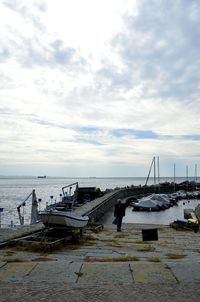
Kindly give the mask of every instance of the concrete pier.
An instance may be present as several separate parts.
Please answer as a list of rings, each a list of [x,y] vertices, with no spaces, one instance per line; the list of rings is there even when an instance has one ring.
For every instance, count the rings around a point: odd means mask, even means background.
[[[117,201],[118,197],[123,199],[127,197],[134,196],[136,197],[141,195],[154,193],[155,192],[163,192],[168,193],[173,192],[174,188],[175,187],[170,184],[164,184],[166,185],[154,186],[148,186],[144,187],[138,186],[127,187],[119,189],[114,190],[92,201],[82,205],[81,207],[76,209],[76,212],[81,215],[85,215],[89,216],[90,220],[90,222],[95,222],[99,220],[107,211],[113,207]],[[178,185],[177,184],[177,189],[179,189]],[[181,185],[180,188],[182,188]]]
[[[95,222],[101,218],[110,208],[112,208],[115,203],[116,203],[117,199],[123,196],[122,190],[115,190],[102,196],[90,202],[88,202],[75,210],[79,215],[85,215],[89,216],[89,222]]]

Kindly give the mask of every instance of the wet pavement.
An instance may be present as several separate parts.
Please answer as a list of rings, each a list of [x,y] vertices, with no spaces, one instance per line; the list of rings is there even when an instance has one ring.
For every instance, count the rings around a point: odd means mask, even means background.
[[[28,251],[23,248],[16,247],[0,249],[0,289],[2,293],[0,301],[95,301],[186,301],[199,301],[200,289],[200,247],[199,243],[200,233],[195,233],[191,231],[177,231],[169,227],[156,225],[124,224],[122,233],[116,233],[116,225],[104,225],[103,231],[95,233],[87,229],[82,239],[68,244],[48,253]],[[142,230],[155,228],[158,233],[158,240],[152,241],[143,241]]]

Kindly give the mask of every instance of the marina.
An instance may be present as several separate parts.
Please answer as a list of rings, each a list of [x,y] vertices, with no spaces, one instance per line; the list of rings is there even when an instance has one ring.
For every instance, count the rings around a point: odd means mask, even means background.
[[[41,243],[51,247],[62,242],[66,242],[72,239],[74,235],[74,230],[78,230],[81,237],[87,226],[96,231],[100,230],[102,225],[112,225],[114,217],[113,209],[119,197],[126,206],[126,214],[122,223],[129,224],[139,224],[171,226],[177,228],[188,229],[199,232],[200,208],[199,199],[200,191],[182,191],[173,192],[173,184],[166,187],[166,184],[160,184],[159,187],[151,186],[147,187],[135,186],[115,189],[103,192],[99,189],[97,190],[99,197],[86,201],[83,197],[91,192],[91,187],[87,187],[81,188],[80,192],[84,192],[81,199],[79,193],[79,188],[78,181],[62,188],[63,195],[60,201],[46,205],[46,209],[38,210],[38,203],[34,189],[17,208],[18,213],[21,226],[21,233],[19,228],[17,228],[19,232],[10,237],[2,237],[3,232],[0,237],[1,247],[20,242],[24,244]],[[25,208],[27,200],[32,197],[31,216],[31,223],[28,232],[25,227],[23,214],[21,214],[21,207]],[[152,193],[157,190],[161,191],[164,190],[169,193]],[[155,210],[152,206],[151,200],[157,208]],[[187,184],[186,188],[194,186],[192,184]],[[92,192],[96,192],[96,188],[92,187]],[[34,232],[33,226],[39,226]],[[144,201],[148,201],[144,208]],[[52,242],[52,233],[55,235]],[[73,185],[75,185],[75,189],[73,191]],[[182,183],[180,186],[183,189]]]
[[[51,179],[47,178],[42,180],[36,179],[0,179],[1,203],[3,210],[1,214],[1,223],[2,227],[20,225],[17,209],[21,201],[23,204],[24,197],[30,193],[34,187],[37,197],[39,211],[44,210],[45,208],[61,201],[65,194],[62,190],[62,188],[71,183],[79,183],[79,187],[82,188],[81,196],[87,196],[83,189],[86,188],[99,188],[100,191],[114,196],[105,212],[104,210],[105,217],[109,216],[112,220],[112,208],[117,198],[124,198],[131,195],[136,195],[142,192],[143,193],[147,194],[149,190],[154,191],[154,179],[150,178],[148,187],[144,187],[145,178],[94,178],[68,179],[64,178],[58,179],[55,178]],[[153,213],[141,212],[135,213],[129,206],[126,210],[126,214],[124,221],[128,223],[153,223],[169,224],[175,217],[177,218],[182,217],[184,208],[194,207],[198,204],[198,200],[187,199],[184,203],[180,201],[178,207],[171,207],[163,212]],[[24,218],[24,224],[30,224],[31,216],[31,199],[29,199],[21,210]],[[90,201],[92,202],[86,202],[83,206],[75,210],[83,215],[90,211],[89,208],[97,206],[95,200]],[[163,178],[165,186],[161,190],[166,191],[168,186],[173,179],[169,179]],[[176,180],[181,183],[185,178],[181,178]],[[173,190],[173,183],[169,190]],[[102,203],[101,197],[98,202]],[[119,189],[122,193],[118,194]],[[72,192],[68,193],[69,195],[74,193]]]

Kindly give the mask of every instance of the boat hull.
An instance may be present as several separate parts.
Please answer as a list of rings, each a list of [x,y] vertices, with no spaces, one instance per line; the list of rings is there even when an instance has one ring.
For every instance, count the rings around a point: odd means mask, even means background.
[[[78,228],[82,228],[86,226],[89,220],[89,217],[87,216],[79,216],[73,212],[67,211],[46,210],[46,211],[39,212],[39,216],[41,220],[45,226],[54,226],[63,227]]]

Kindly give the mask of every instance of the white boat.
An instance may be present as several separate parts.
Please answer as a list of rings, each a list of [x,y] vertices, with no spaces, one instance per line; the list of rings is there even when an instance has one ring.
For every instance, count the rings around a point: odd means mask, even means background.
[[[39,216],[42,222],[45,226],[63,227],[82,228],[86,226],[89,220],[89,217],[87,216],[82,216],[78,215],[73,211],[60,211],[53,209],[51,209],[49,210],[40,211],[39,213]]]

